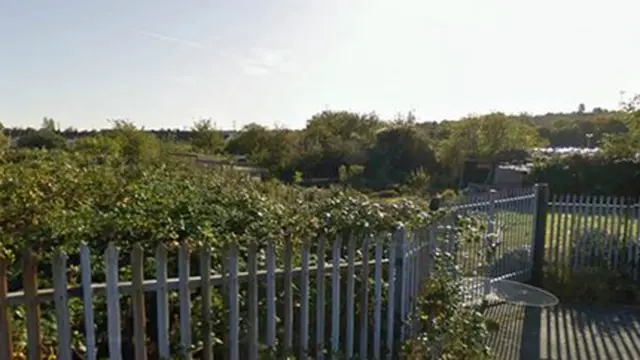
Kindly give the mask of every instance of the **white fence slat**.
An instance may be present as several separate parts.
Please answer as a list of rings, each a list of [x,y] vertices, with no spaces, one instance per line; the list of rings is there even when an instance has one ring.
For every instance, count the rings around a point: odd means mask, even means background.
[[[552,203],[550,207],[551,213],[550,221],[550,225],[549,229],[550,233],[549,237],[551,242],[551,246],[550,257],[552,260],[552,264],[556,265],[559,260],[559,249],[560,245],[559,238],[559,232],[555,232],[559,217],[559,209],[557,204],[559,200],[558,195],[554,194],[552,199]],[[555,268],[556,276],[558,270],[556,266]]]
[[[604,239],[601,239],[600,235],[603,231],[602,217],[605,212],[604,208],[605,206],[605,197],[601,195],[598,198],[597,203],[598,205],[596,215],[596,219],[597,219],[595,227],[594,232],[591,236],[596,238],[592,240],[594,249],[592,253],[593,255],[589,262],[589,266],[594,266],[594,259],[597,259],[602,256],[604,247]]]
[[[186,242],[182,242],[180,246],[178,263],[179,269],[179,293],[180,315],[180,344],[182,348],[182,353],[185,359],[187,360],[191,358],[191,348],[192,344],[191,329],[191,292],[188,284],[190,275],[190,255],[188,245]]]
[[[400,229],[398,232],[399,236],[399,241],[397,245],[396,257],[401,258],[403,264],[400,269],[400,273],[395,275],[399,280],[400,289],[396,289],[400,295],[398,302],[400,318],[400,322],[398,338],[402,344],[406,339],[406,318],[407,310],[406,306],[407,288],[407,273],[406,254],[407,244],[406,233],[404,229]],[[450,248],[451,244],[447,244],[447,247]]]
[[[380,359],[381,343],[381,320],[382,298],[382,269],[383,243],[383,239],[380,235],[377,239],[375,247],[374,291],[374,323],[373,346],[374,359]]]
[[[353,358],[354,334],[354,299],[355,295],[354,291],[355,285],[355,272],[354,268],[355,258],[355,245],[356,239],[352,236],[347,239],[348,243],[348,260],[346,294],[346,316],[345,353],[348,359]]]
[[[285,348],[287,351],[291,351],[293,346],[293,289],[292,266],[292,243],[288,238],[285,243],[284,266],[285,271],[284,276],[284,312],[285,310],[284,319],[284,338]]]
[[[590,230],[593,225],[594,219],[594,215],[592,210],[594,209],[594,203],[595,197],[589,196],[585,196],[583,204],[583,212],[584,221],[582,230],[583,238],[586,238],[590,236]],[[587,243],[580,246],[585,248],[581,248],[581,262],[579,266],[586,266],[591,253],[591,243]]]
[[[267,309],[267,317],[266,321],[267,327],[267,332],[266,343],[269,348],[274,349],[276,345],[276,309],[275,305],[276,299],[276,282],[275,269],[276,265],[275,260],[275,250],[273,241],[269,240],[267,244],[266,253],[267,277],[267,297],[266,301]]]
[[[95,325],[93,307],[92,273],[90,254],[90,250],[86,243],[82,243],[80,247],[81,275],[83,294],[84,322],[85,324],[85,345],[86,347],[85,360],[95,360],[97,353],[95,342]]]
[[[388,248],[389,255],[388,270],[388,275],[387,279],[388,283],[387,302],[387,315],[386,324],[387,328],[386,335],[386,341],[387,359],[393,359],[394,341],[394,334],[395,302],[395,282],[396,272],[395,268],[396,246],[396,239],[393,235]]]
[[[340,310],[341,306],[340,297],[340,288],[341,284],[340,279],[340,271],[341,253],[342,239],[338,236],[333,243],[332,254],[332,292],[331,327],[331,345],[332,353],[338,353],[340,346]]]
[[[633,263],[633,235],[632,233],[634,221],[634,215],[633,206],[636,204],[632,204],[632,199],[628,197],[625,197],[624,224],[624,231],[623,235],[625,244],[627,249],[627,253],[626,262],[624,266],[629,268]]]
[[[249,283],[248,296],[248,332],[249,360],[257,360],[259,352],[259,337],[258,304],[258,281],[257,274],[258,270],[257,265],[257,246],[254,242],[249,245],[248,262],[248,279]]]
[[[553,227],[552,231],[554,232],[553,240],[554,238],[554,264],[559,265],[561,260],[561,244],[562,246],[561,237],[561,231],[562,209],[560,202],[562,201],[562,197],[559,195],[554,195],[554,211]],[[556,265],[556,275],[559,275],[560,268]]]
[[[575,232],[577,216],[577,208],[578,196],[575,194],[571,195],[568,207],[568,227],[566,231],[567,233],[567,254],[568,256],[566,260],[567,262],[567,266],[569,269],[573,269],[573,264],[571,264],[571,260],[572,249],[575,243]]]
[[[628,197],[626,200],[627,205],[625,211],[625,239],[627,247],[627,264],[624,265],[629,267],[635,265],[634,254],[634,240],[635,208],[635,204],[634,199]]]
[[[300,352],[299,359],[306,359],[308,354],[309,328],[309,252],[309,242],[304,239],[302,247],[301,261],[300,284]]]
[[[32,249],[28,248],[24,250],[23,265],[23,286],[26,299],[27,341],[27,355],[29,360],[41,360],[42,356],[42,350],[41,343],[42,339],[41,322],[41,315],[40,306],[37,301],[38,285],[38,261]]]
[[[371,236],[366,235],[362,244],[362,277],[361,281],[362,285],[362,307],[360,310],[361,315],[360,330],[360,359],[369,359],[367,352],[369,348],[369,270],[369,247]]]
[[[228,267],[228,278],[229,314],[229,334],[228,338],[229,360],[239,360],[239,322],[240,318],[239,313],[238,282],[238,251],[237,244],[232,242],[229,246],[227,255]]]
[[[106,270],[107,292],[108,333],[109,353],[110,360],[122,360],[121,343],[120,301],[120,295],[118,287],[119,270],[118,265],[118,252],[114,244],[109,244],[106,253]]]
[[[405,260],[406,276],[405,280],[406,284],[406,291],[405,306],[406,314],[410,314],[412,308],[413,296],[413,283],[414,271],[413,267],[414,253],[414,240],[413,235],[410,231],[408,234],[408,245],[406,249],[405,256]],[[405,318],[406,323],[407,335],[411,337],[411,322],[409,318]]]
[[[526,265],[526,280],[531,279],[533,275],[534,253],[533,249],[535,241],[536,231],[538,219],[538,211],[539,197],[544,194],[539,190],[539,186],[536,185],[528,190],[524,190],[524,193],[532,193],[533,197],[523,202],[525,210],[522,214],[530,213],[534,216],[531,217],[532,221],[530,226],[519,226],[522,230],[524,234],[525,244],[519,244],[519,246],[525,245],[529,251],[529,256],[527,259],[528,263]],[[546,247],[548,247],[546,240],[546,229],[545,227],[543,236],[544,240],[543,252],[546,252]],[[519,212],[514,216],[520,216],[521,212]],[[513,223],[517,223],[518,219],[516,218]]]
[[[158,346],[158,353],[161,358],[167,359],[171,358],[170,352],[169,333],[169,307],[167,281],[167,253],[166,248],[162,243],[156,248],[156,271],[157,285],[156,289],[157,311],[157,322],[158,334],[157,338]]]
[[[609,230],[610,228],[609,245],[609,269],[612,270],[615,268],[616,259],[615,259],[617,246],[616,246],[615,242],[617,235],[616,231],[617,227],[618,218],[617,217],[617,209],[619,205],[618,201],[618,197],[611,197],[614,205],[611,209],[610,215],[608,216],[610,219],[610,225]]]
[[[58,353],[56,358],[62,360],[72,360],[71,345],[71,332],[69,320],[68,300],[67,291],[67,255],[61,251],[56,251],[53,258],[53,276],[55,299],[56,321],[56,329],[58,344]]]
[[[620,257],[624,239],[624,227],[626,206],[625,205],[625,198],[619,196],[618,200],[619,206],[617,209],[617,222],[615,230],[615,237],[617,242],[614,251],[615,252],[613,269],[618,269],[618,266],[621,260]]]
[[[203,340],[202,360],[213,360],[213,344],[211,302],[212,304],[212,295],[210,282],[211,274],[211,252],[209,247],[206,246],[200,249],[200,265],[201,287],[202,304],[201,308]]]
[[[325,238],[320,236],[317,246],[316,281],[316,360],[323,360],[325,347],[324,345],[325,339],[325,261]]]
[[[609,223],[609,221],[613,213],[612,208],[616,205],[613,197],[608,196],[606,202],[607,206],[605,207],[604,220],[604,233],[607,234],[603,246],[603,256],[607,263],[607,267],[611,263],[610,260],[612,243],[611,242],[611,233]]]
[[[577,270],[579,266],[579,255],[583,249],[577,247],[577,242],[580,237],[580,232],[582,229],[582,211],[584,200],[583,194],[574,198],[573,214],[572,219],[574,220],[572,226],[572,240],[571,244],[573,248],[577,249],[574,252],[573,266],[574,270]]]
[[[143,287],[144,281],[144,258],[142,246],[135,244],[131,256],[132,280],[133,291],[131,299],[133,310],[133,325],[134,335],[133,339],[135,356],[136,360],[147,360],[146,341],[146,318],[145,299]]]
[[[562,240],[562,261],[563,267],[567,265],[567,258],[568,254],[567,247],[567,238],[569,231],[569,223],[570,211],[571,195],[565,195],[565,199],[564,203],[565,203],[562,209],[563,216],[562,235],[563,233]]]
[[[362,291],[361,296],[362,296],[361,300],[362,302],[360,312],[361,312],[360,345],[359,357],[362,359],[368,359],[367,349],[368,351],[368,343],[369,325],[368,323],[369,315],[369,250],[370,236],[366,235],[362,247],[362,255],[361,282]]]

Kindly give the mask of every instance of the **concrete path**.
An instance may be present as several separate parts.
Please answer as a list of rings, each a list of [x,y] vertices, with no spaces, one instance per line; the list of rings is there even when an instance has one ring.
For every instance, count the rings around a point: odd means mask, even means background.
[[[618,360],[623,359],[636,360],[640,359],[640,309],[624,307],[578,306],[559,304],[556,308],[545,310],[505,304],[491,307],[485,311],[488,317],[499,324],[499,328],[492,333],[489,343],[498,359],[511,360],[542,360],[546,359],[569,360]]]

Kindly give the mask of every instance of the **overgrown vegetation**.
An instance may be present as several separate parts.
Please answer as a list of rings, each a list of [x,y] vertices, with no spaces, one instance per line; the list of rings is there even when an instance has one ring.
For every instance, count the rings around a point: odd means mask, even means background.
[[[488,325],[490,325],[480,309],[465,303],[465,295],[460,276],[463,271],[458,267],[456,257],[461,246],[468,242],[484,241],[486,246],[482,247],[480,260],[486,265],[495,261],[495,249],[500,245],[494,234],[486,234],[481,222],[474,218],[459,218],[457,226],[449,229],[445,235],[446,245],[435,252],[433,259],[433,267],[428,278],[424,283],[414,310],[414,317],[408,321],[419,328],[418,336],[407,341],[403,347],[403,352],[407,359],[426,360],[452,359],[459,360],[467,359],[480,360],[492,358],[491,349],[486,345],[489,334]]]
[[[30,246],[39,258],[39,287],[51,287],[51,255],[60,248],[68,254],[69,286],[80,284],[78,248],[84,243],[90,246],[94,282],[105,282],[103,253],[109,244],[115,244],[119,251],[120,276],[122,280],[130,280],[130,251],[135,244],[141,245],[145,255],[145,272],[147,279],[155,276],[155,250],[161,243],[169,249],[169,276],[177,276],[177,246],[186,242],[193,251],[192,268],[199,267],[197,249],[205,246],[212,249],[213,270],[221,274],[227,243],[239,244],[241,271],[245,266],[247,247],[256,243],[261,254],[269,240],[275,244],[277,257],[281,259],[285,241],[292,241],[295,267],[300,263],[300,245],[309,240],[312,254],[317,251],[316,240],[324,236],[329,242],[326,247],[328,258],[331,251],[331,243],[340,234],[343,239],[343,255],[350,240],[360,249],[366,235],[392,232],[398,228],[416,228],[430,224],[445,213],[429,212],[426,202],[401,200],[390,203],[372,201],[368,196],[350,189],[322,189],[285,185],[276,181],[255,181],[237,171],[197,166],[168,156],[171,150],[166,144],[126,123],[116,123],[113,131],[79,139],[61,149],[7,149],[0,162],[0,239],[3,257],[9,260],[9,291],[16,291],[22,288],[21,272],[22,250]],[[221,289],[213,289],[215,348],[217,357],[223,349],[221,337],[227,327]],[[82,302],[76,298],[69,302],[74,349],[80,357],[84,348]],[[46,354],[55,352],[56,330],[52,304],[42,304],[43,346]],[[99,358],[107,353],[105,298],[95,297],[94,307]],[[198,354],[202,337],[201,296],[197,291],[192,298],[192,329],[195,346],[192,353]],[[14,307],[14,349],[19,355],[26,348],[24,307]],[[131,308],[123,305],[123,338],[125,357],[132,351]],[[154,297],[148,296],[148,329],[155,329]],[[172,353],[178,353],[179,325],[171,323]],[[170,301],[172,314],[178,313],[177,300],[173,295]],[[315,305],[315,281],[311,279],[311,307]],[[155,331],[150,334],[150,349],[155,349]],[[241,297],[241,308],[246,309],[246,295]],[[356,281],[356,293],[360,291],[362,280]],[[282,294],[278,293],[278,303],[282,304]],[[355,314],[361,311],[358,303]],[[130,300],[125,295],[123,304]]]

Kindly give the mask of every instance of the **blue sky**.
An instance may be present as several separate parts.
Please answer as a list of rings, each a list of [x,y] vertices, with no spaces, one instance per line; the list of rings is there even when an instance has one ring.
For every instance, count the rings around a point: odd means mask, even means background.
[[[379,113],[383,118],[412,109],[421,120],[436,120],[492,111],[544,113],[548,111],[573,110],[582,102],[588,106],[616,107],[621,91],[640,92],[640,26],[637,21],[640,2],[631,0],[540,0],[533,2],[501,0],[232,0],[120,0],[98,1],[76,0],[0,0],[0,121],[7,126],[38,126],[43,116],[54,117],[63,127],[92,128],[108,127],[107,118],[127,118],[146,128],[185,128],[200,118],[212,118],[222,129],[254,122],[300,128],[312,114],[327,108]]]

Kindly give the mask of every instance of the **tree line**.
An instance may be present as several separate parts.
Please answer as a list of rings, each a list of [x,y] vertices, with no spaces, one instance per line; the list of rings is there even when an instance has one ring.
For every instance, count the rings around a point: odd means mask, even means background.
[[[250,165],[268,169],[271,175],[283,180],[303,182],[312,179],[323,179],[331,183],[338,182],[361,188],[380,189],[401,186],[416,187],[420,189],[456,187],[466,159],[478,159],[493,162],[523,160],[529,158],[529,150],[534,147],[600,147],[607,158],[630,159],[640,148],[640,117],[637,109],[638,97],[634,97],[619,110],[594,109],[588,113],[582,103],[575,112],[543,115],[493,113],[484,115],[466,117],[455,121],[419,122],[412,113],[402,114],[391,120],[379,118],[378,114],[328,110],[313,115],[302,130],[279,128],[271,129],[255,123],[247,125],[237,132],[220,131],[210,119],[198,121],[188,130],[139,130],[133,123],[122,120],[114,120],[110,129],[94,131],[64,130],[51,118],[44,118],[40,129],[4,128],[3,142],[19,148],[63,148],[71,142],[101,141],[125,133],[132,137],[139,137],[140,150],[130,149],[131,156],[137,160],[140,152],[152,157],[158,155],[160,148],[178,153],[195,153],[223,160],[242,154]]]

